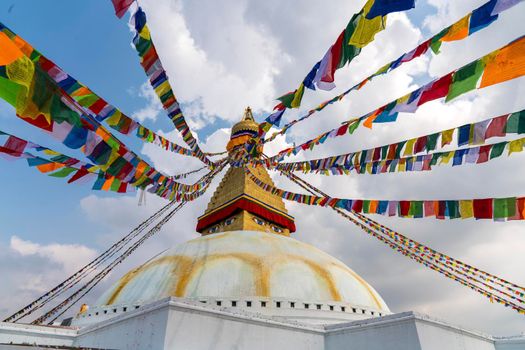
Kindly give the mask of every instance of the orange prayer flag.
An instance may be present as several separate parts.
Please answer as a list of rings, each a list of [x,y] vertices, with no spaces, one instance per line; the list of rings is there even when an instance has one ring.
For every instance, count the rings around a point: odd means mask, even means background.
[[[370,129],[372,128],[372,124],[379,114],[378,111],[375,111],[374,113],[367,118],[366,119],[362,125]]]
[[[115,178],[116,177],[111,177],[105,181],[101,189],[105,191],[109,191],[111,189],[111,185],[112,183]]]
[[[32,46],[25,41],[25,40],[18,36],[16,36],[12,40],[19,49],[29,58],[34,50]]]
[[[9,64],[13,62],[24,55],[24,54],[9,38],[4,32],[0,32],[0,66],[4,66]]]
[[[369,213],[377,213],[378,201],[379,200],[370,200],[369,209]]]
[[[459,40],[463,39],[467,37],[469,32],[469,28],[470,14],[469,14],[451,26],[447,33],[439,41],[447,42]]]
[[[84,86],[79,88],[70,95],[75,96],[82,96],[92,94],[91,90],[90,90],[86,87]]]
[[[483,74],[480,86],[481,88],[503,82],[525,75],[525,36],[507,45],[498,51],[494,58],[488,61]]]
[[[61,168],[65,166],[64,164],[52,162],[52,163],[43,164],[36,166],[39,171],[43,173],[47,173]]]

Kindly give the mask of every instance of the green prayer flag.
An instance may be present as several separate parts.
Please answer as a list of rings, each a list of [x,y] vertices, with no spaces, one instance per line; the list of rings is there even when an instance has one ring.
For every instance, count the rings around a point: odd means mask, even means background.
[[[66,177],[77,170],[77,169],[70,167],[64,167],[53,173],[49,174],[49,176],[60,178],[64,178]]]
[[[430,164],[430,166],[436,165],[440,157],[441,157],[442,153],[434,153],[433,155],[432,153],[432,158]]]
[[[452,219],[459,218],[460,216],[459,208],[459,204],[457,200],[450,200],[446,201],[447,204],[448,214],[451,220]]]
[[[115,178],[114,178],[111,184],[110,189],[111,191],[115,191],[116,192],[120,188],[121,182],[119,179]]]
[[[353,134],[353,133],[358,127],[361,121],[359,120],[358,120],[354,122],[350,124],[349,123],[348,132],[349,134]]]
[[[504,141],[493,145],[492,150],[491,148],[490,159],[492,159],[501,156],[507,144],[508,143]]]
[[[93,94],[86,94],[88,95],[79,96],[75,96],[74,98],[81,106],[88,107],[94,104],[95,102],[99,100],[99,97]]]
[[[369,213],[370,204],[370,200],[363,200],[363,205],[362,209],[363,213]]]
[[[409,211],[409,215],[413,216],[415,218],[419,218],[423,217],[423,201],[411,201],[411,203]]]
[[[11,105],[15,107],[16,107],[17,103],[17,98],[19,94],[22,87],[22,86],[7,79],[0,77],[0,97]]]
[[[401,152],[403,148],[403,147],[406,143],[408,141],[402,141],[398,143],[397,146],[395,154],[395,158],[400,158],[401,156]]]
[[[493,202],[494,204],[494,218],[506,218],[515,216],[516,206],[516,197],[510,197],[508,198],[495,198]]]
[[[282,104],[287,108],[292,108],[292,101],[294,100],[295,96],[295,92],[291,92],[277,98],[277,100],[281,101]]]
[[[360,54],[361,49],[353,45],[348,44],[357,26],[359,20],[360,14],[354,14],[347,25],[346,29],[345,29],[342,47],[341,53],[341,57],[337,67],[338,69],[341,68],[350,62],[357,56]]]
[[[447,102],[463,94],[476,88],[477,83],[483,72],[485,64],[483,60],[480,59],[465,66],[459,69],[454,73],[451,86],[450,86],[448,94],[446,98],[446,102]]]
[[[516,112],[511,114],[508,119],[506,124],[505,131],[507,133],[515,133],[520,134],[525,133],[525,110],[521,110],[523,111]]]
[[[381,147],[381,159],[386,159],[388,151],[389,145],[384,145],[386,146]]]
[[[427,142],[425,147],[426,147],[427,152],[435,150],[437,143],[438,138],[440,134],[439,131],[438,133],[432,134],[427,136]]]
[[[445,36],[448,32],[450,28],[451,27],[448,27],[444,29],[439,33],[432,38],[431,41],[430,47],[434,54],[438,54],[440,53],[440,49],[442,42],[441,43],[441,38]]]

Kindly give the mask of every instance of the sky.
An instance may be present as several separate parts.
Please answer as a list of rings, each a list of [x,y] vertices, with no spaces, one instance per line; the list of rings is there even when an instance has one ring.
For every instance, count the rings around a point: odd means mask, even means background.
[[[157,50],[189,123],[206,152],[223,151],[231,125],[241,119],[245,106],[251,106],[259,122],[272,109],[276,97],[296,88],[313,65],[322,56],[364,1],[222,0],[141,0]],[[92,191],[89,185],[67,185],[64,180],[43,176],[23,162],[0,158],[0,181],[3,185],[0,208],[0,316],[6,316],[66,278],[166,203],[150,194],[146,206],[139,206],[137,193],[125,195]],[[179,144],[183,144],[146,82],[146,77],[133,50],[127,19],[117,20],[109,0],[75,2],[64,0],[5,0],[0,3],[0,20],[81,82],[126,113]],[[415,310],[457,325],[495,335],[510,335],[525,332],[525,319],[512,310],[490,302],[482,296],[391,250],[330,210],[287,202],[288,211],[296,218],[297,229],[294,238],[314,245],[343,261],[363,277],[381,294],[393,312]],[[293,143],[301,143],[349,118],[360,116],[519,37],[525,32],[525,3],[502,14],[496,23],[463,41],[446,44],[439,55],[421,57],[386,75],[375,79],[365,87],[294,128],[265,147],[265,153],[272,155]],[[525,157],[522,153],[478,165],[438,167],[429,172],[336,176],[309,175],[304,178],[337,198],[423,199],[451,199],[522,196]],[[374,219],[437,250],[516,283],[525,286],[525,222],[505,222],[388,218],[379,216]],[[401,115],[397,122],[358,130],[351,136],[339,137],[293,159],[309,159],[365,149],[427,134],[525,108],[525,78],[465,94],[450,103],[435,100],[421,107],[417,113]],[[284,122],[351,86],[485,2],[481,0],[418,0],[415,10],[389,15],[386,28],[350,65],[336,72],[337,88],[330,92],[306,91],[301,111],[286,112]],[[195,226],[219,180],[215,181],[209,193],[187,206],[153,238],[122,264],[85,299],[92,302],[125,272],[167,248],[196,237]],[[200,161],[170,153],[127,136],[117,136],[161,171],[174,174],[201,167]],[[0,100],[0,129],[73,156],[78,155],[16,117],[10,106]],[[276,174],[271,175],[278,186],[299,192],[298,187]]]

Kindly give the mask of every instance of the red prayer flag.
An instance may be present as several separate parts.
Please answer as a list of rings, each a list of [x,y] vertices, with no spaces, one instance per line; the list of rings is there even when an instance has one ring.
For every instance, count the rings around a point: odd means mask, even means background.
[[[478,158],[476,162],[478,164],[486,162],[489,160],[489,156],[492,146],[493,145],[483,145],[485,146],[481,146],[479,151]]]
[[[487,198],[489,199],[477,199],[473,200],[474,217],[477,219],[490,219],[493,217],[492,198]]]
[[[345,31],[342,31],[336,41],[330,49],[331,53],[331,60],[330,69],[328,73],[321,77],[321,81],[330,83],[334,81],[334,75],[339,65],[340,59],[341,61],[342,48],[344,41],[344,35]]]
[[[410,205],[411,204],[410,201],[401,201],[399,202],[400,214],[402,216],[407,216],[409,215]]]
[[[416,141],[414,148],[414,153],[418,153],[423,151],[425,149],[427,142],[427,136],[420,136]]]
[[[425,217],[434,216],[435,214],[434,205],[434,201],[424,201],[424,213]]]
[[[505,128],[509,115],[508,114],[493,119],[490,123],[485,133],[485,139],[487,139],[493,137],[502,137],[506,135]]]
[[[381,153],[381,147],[378,147],[374,149],[374,151],[372,159],[374,161],[378,161],[380,159]]]
[[[429,48],[431,43],[431,39],[428,40],[422,43],[414,50],[414,54],[409,58],[407,59],[403,59],[402,62],[409,62],[414,59],[418,57],[427,52]]]
[[[360,213],[362,211],[363,205],[363,201],[361,200],[355,200],[353,205],[352,207],[352,211]]]
[[[340,127],[339,128],[336,134],[337,136],[341,136],[345,134],[348,130],[349,124],[345,124]]]
[[[431,87],[423,91],[417,105],[419,106],[427,102],[441,98],[447,96],[450,86],[452,82],[452,77],[453,73],[451,72],[433,83]]]
[[[18,138],[14,136],[9,136],[3,148],[6,151],[1,151],[15,157],[20,157],[24,150],[27,144],[27,141]]]
[[[88,174],[88,171],[83,167],[81,167],[67,182],[68,184],[78,180],[79,179],[83,177]]]
[[[113,5],[115,10],[115,13],[118,18],[122,18],[122,17],[131,5],[132,4],[134,0],[112,0]]]
[[[119,193],[126,193],[127,189],[127,183],[123,182],[122,182],[119,187],[117,191]]]

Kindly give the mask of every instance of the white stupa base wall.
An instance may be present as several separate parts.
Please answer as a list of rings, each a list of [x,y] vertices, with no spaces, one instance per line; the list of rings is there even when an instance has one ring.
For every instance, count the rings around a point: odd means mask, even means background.
[[[525,336],[504,338],[498,338],[453,326],[426,316],[408,312],[367,319],[335,324],[324,325],[306,324],[239,309],[219,308],[204,304],[183,302],[172,298],[167,298],[138,308],[81,328],[53,327],[0,323],[0,350],[18,348],[7,344],[29,344],[95,348],[100,349],[240,349],[260,350],[265,349],[277,350],[282,349],[329,350],[341,349],[394,350],[510,350],[525,349]]]

